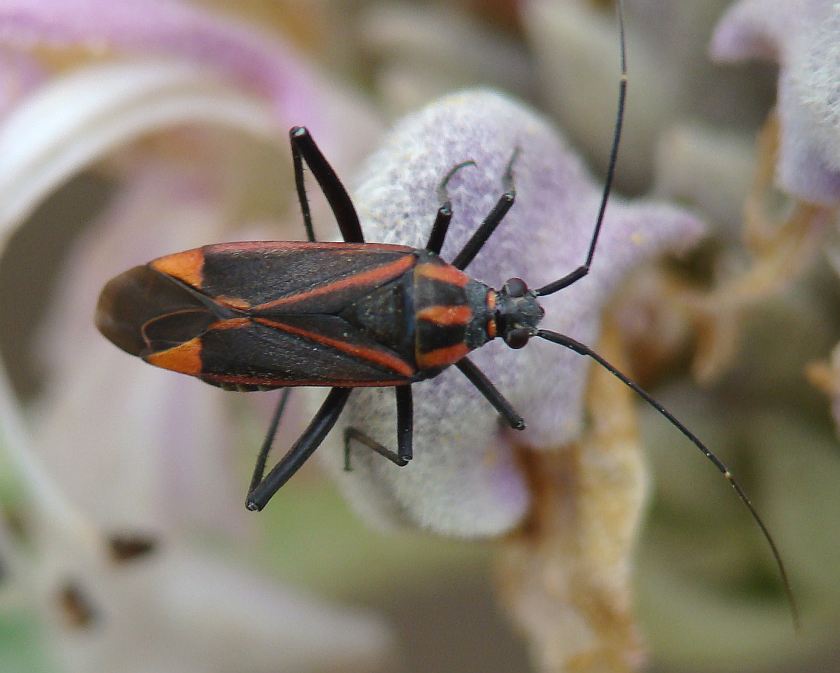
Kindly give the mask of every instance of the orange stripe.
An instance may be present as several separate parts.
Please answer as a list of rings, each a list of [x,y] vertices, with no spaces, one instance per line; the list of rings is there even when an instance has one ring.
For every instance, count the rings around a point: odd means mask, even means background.
[[[417,318],[423,320],[431,322],[441,326],[466,325],[472,317],[472,310],[467,306],[458,306],[434,305],[420,310],[417,314]]]
[[[283,323],[257,317],[254,322],[292,334],[298,335],[320,344],[332,347],[338,350],[388,368],[401,375],[409,377],[416,372],[411,366],[399,357],[371,348],[360,346],[288,325]]]
[[[250,308],[250,303],[246,300],[239,298],[220,295],[213,298],[214,301],[225,306],[239,310],[246,310]]]
[[[203,271],[204,255],[202,249],[198,248],[158,258],[148,264],[157,271],[178,279],[195,288],[200,288],[203,281]]]
[[[491,316],[495,313],[497,298],[495,290],[491,289],[488,293],[487,298],[487,309]],[[490,339],[496,338],[497,334],[497,327],[495,317],[491,317],[488,321],[486,330]]]
[[[190,375],[196,376],[200,374],[202,369],[201,356],[202,343],[200,338],[196,337],[180,345],[167,350],[151,354],[144,359],[151,364],[163,368]]]
[[[453,364],[461,359],[468,354],[470,350],[466,344],[461,343],[453,346],[438,349],[425,353],[418,354],[417,358],[418,366],[422,369],[440,367]]]
[[[370,285],[381,284],[399,276],[415,264],[415,256],[408,254],[392,262],[321,286],[310,290],[280,298],[254,307],[254,311],[262,311],[271,309],[281,305],[296,303],[317,296],[352,287]]]
[[[239,329],[247,326],[251,324],[251,320],[248,318],[233,318],[235,319],[230,319],[218,321],[210,325],[207,329],[218,330]]]
[[[469,277],[461,271],[448,264],[437,264],[425,263],[416,266],[416,273],[429,279],[443,281],[463,288],[469,282]]]

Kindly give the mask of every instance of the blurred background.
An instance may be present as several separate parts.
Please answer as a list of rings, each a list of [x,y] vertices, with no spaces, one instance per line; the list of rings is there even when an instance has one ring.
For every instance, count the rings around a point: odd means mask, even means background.
[[[497,672],[540,670],[529,657],[530,634],[514,625],[496,596],[500,541],[453,541],[422,532],[378,533],[356,517],[317,464],[309,463],[260,517],[244,515],[241,499],[272,401],[232,395],[133,362],[96,335],[90,318],[99,287],[115,272],[167,252],[228,238],[298,238],[299,218],[284,130],[296,122],[309,124],[345,182],[392,121],[449,91],[483,84],[518,96],[553,121],[598,177],[603,175],[612,134],[618,78],[618,35],[612,2],[573,0],[414,2],[268,0],[125,3],[126,15],[56,0],[0,11],[6,70],[0,121],[0,192],[7,191],[0,283],[0,351],[8,379],[0,484],[5,522],[0,542],[0,668],[11,673],[119,670]],[[716,472],[662,418],[639,404],[641,435],[652,483],[635,566],[635,604],[652,671],[840,671],[840,542],[838,535],[840,456],[832,405],[839,387],[831,357],[840,332],[834,217],[831,209],[804,212],[796,197],[772,188],[773,130],[766,122],[776,98],[777,67],[769,64],[712,64],[707,53],[713,30],[729,4],[723,0],[626,1],[630,94],[615,189],[628,197],[653,196],[689,207],[707,222],[710,235],[690,256],[638,271],[609,309],[626,345],[628,369],[734,468],[776,537],[802,611],[802,632],[795,638],[773,561],[752,521]],[[138,557],[178,551],[179,562],[132,581],[94,555],[87,526],[139,543]],[[154,591],[174,591],[181,573],[211,589],[218,582],[240,620],[220,618],[225,604],[154,601]],[[178,657],[143,656],[158,629],[186,648]],[[306,412],[301,403],[292,410],[280,441],[303,428]],[[193,653],[221,648],[225,631],[233,664]],[[193,556],[220,558],[225,568],[189,570]],[[108,620],[123,608],[134,616],[112,632]],[[328,220],[323,202],[312,196],[320,223]],[[294,588],[294,601],[279,594],[276,585]],[[633,670],[626,664],[578,670]],[[207,83],[202,67],[225,81]],[[755,144],[762,127],[770,145]],[[21,450],[37,457],[27,468]],[[240,628],[255,639],[236,641]]]

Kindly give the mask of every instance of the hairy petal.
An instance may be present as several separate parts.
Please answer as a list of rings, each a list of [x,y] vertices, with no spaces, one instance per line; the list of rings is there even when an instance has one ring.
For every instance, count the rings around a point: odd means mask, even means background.
[[[497,288],[512,276],[523,276],[531,287],[539,287],[574,269],[584,261],[600,200],[601,185],[589,178],[582,164],[546,122],[525,106],[492,91],[470,91],[446,97],[401,122],[368,163],[355,198],[369,240],[424,247],[437,209],[436,190],[443,176],[456,164],[473,159],[478,166],[462,168],[448,184],[455,215],[441,256],[451,260],[503,192],[501,177],[516,147],[522,150],[513,168],[518,200],[493,237],[468,269],[470,275]],[[589,364],[577,355],[535,338],[524,351],[513,353],[500,342],[490,343],[471,356],[526,420],[529,429],[519,435],[502,428],[494,410],[455,367],[431,380],[415,385],[415,461],[401,471],[363,447],[353,451],[353,473],[342,475],[340,482],[363,511],[381,521],[398,520],[442,532],[467,536],[498,534],[517,524],[529,505],[529,496],[511,450],[514,443],[549,449],[568,443],[580,433],[583,389]],[[544,300],[546,326],[591,344],[598,335],[601,310],[629,270],[664,250],[683,251],[703,234],[703,224],[685,212],[659,203],[627,203],[612,198],[591,275],[573,287]],[[388,389],[354,391],[341,423],[360,428],[387,446],[396,447],[394,393]],[[339,446],[327,459],[333,469],[342,464]]]
[[[840,27],[840,6],[830,0],[800,0],[796,3],[778,0],[743,0],[731,8],[718,25],[711,46],[712,57],[729,62],[757,57],[779,63],[778,105],[781,128],[781,140],[777,176],[782,188],[807,201],[828,205],[840,203],[840,66],[840,43],[837,38]]]

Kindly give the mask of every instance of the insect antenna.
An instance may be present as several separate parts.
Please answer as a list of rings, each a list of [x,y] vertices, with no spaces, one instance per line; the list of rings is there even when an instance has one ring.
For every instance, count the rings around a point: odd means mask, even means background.
[[[548,330],[535,330],[534,335],[565,347],[577,353],[591,358],[634,391],[663,416],[696,446],[717,468],[735,491],[748,510],[761,531],[770,548],[781,577],[795,629],[799,633],[800,627],[799,610],[791,587],[783,560],[772,535],[743,489],[725,464],[690,430],[663,405],[641,387],[589,347],[567,336]]]
[[[585,263],[570,273],[536,290],[536,296],[544,296],[552,294],[576,282],[588,274],[594,255],[611,191],[614,178],[623,125],[628,78],[627,73],[623,0],[617,0],[616,5],[619,24],[620,46],[620,63],[621,71],[619,85],[618,103],[613,138],[603,193],[593,233]]]

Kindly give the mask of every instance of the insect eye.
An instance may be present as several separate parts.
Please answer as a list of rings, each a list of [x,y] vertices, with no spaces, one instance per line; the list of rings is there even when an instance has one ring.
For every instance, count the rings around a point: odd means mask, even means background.
[[[509,296],[515,298],[524,297],[528,290],[526,283],[521,278],[512,278],[505,282],[504,289]]]
[[[528,342],[531,335],[530,330],[526,328],[515,328],[509,332],[504,336],[504,340],[509,347],[513,349],[519,349],[524,347]]]

